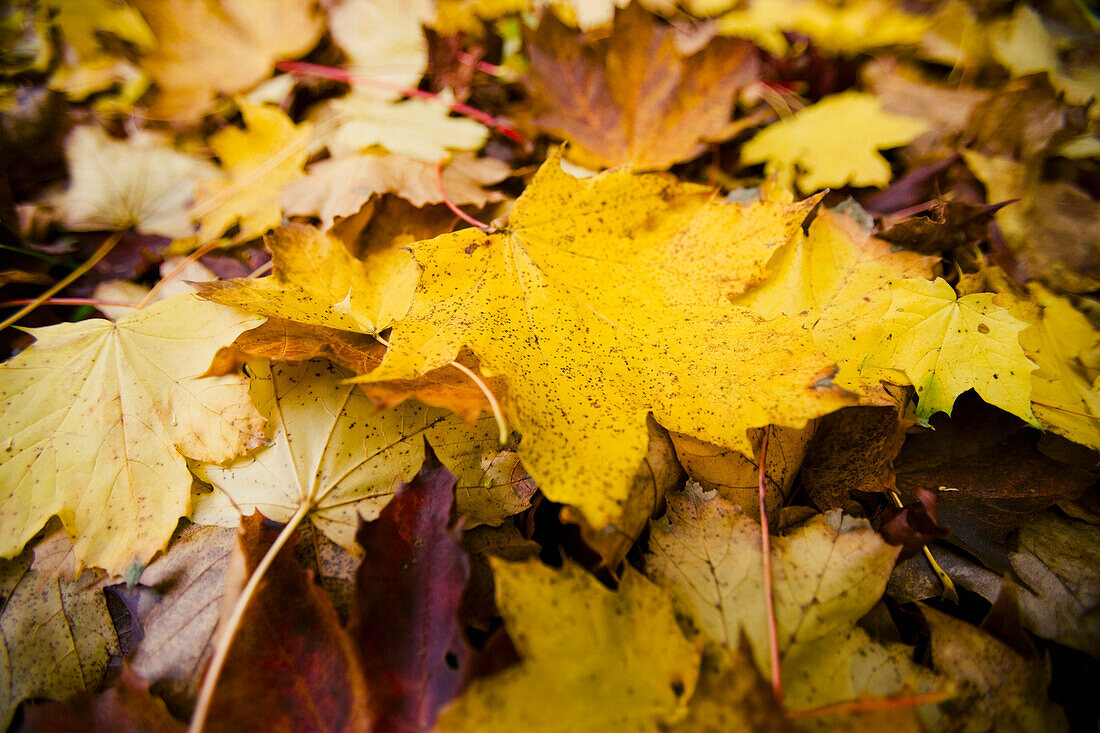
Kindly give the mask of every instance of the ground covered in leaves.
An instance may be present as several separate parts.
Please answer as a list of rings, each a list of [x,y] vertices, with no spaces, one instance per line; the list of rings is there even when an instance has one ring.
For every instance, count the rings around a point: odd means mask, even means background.
[[[1080,0],[1020,4],[993,0],[648,0],[614,4],[606,0],[45,0],[9,3],[0,13],[0,339],[0,718],[10,730],[190,730],[1092,731],[1100,716],[1100,505],[1096,488],[1100,442],[1100,23]]]

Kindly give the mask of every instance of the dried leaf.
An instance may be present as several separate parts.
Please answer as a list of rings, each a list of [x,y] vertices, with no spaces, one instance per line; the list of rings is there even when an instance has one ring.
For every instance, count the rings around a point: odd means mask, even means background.
[[[181,517],[188,513],[191,478],[183,457],[216,462],[228,460],[261,443],[263,420],[248,398],[246,380],[238,376],[201,378],[215,352],[261,320],[184,294],[137,311],[115,323],[97,319],[33,330],[37,343],[0,367],[1,434],[7,436],[0,464],[0,481],[8,491],[0,513],[0,555],[13,556],[56,513],[74,539],[77,564],[99,566],[114,574],[126,573],[134,563],[141,565],[166,544]]]

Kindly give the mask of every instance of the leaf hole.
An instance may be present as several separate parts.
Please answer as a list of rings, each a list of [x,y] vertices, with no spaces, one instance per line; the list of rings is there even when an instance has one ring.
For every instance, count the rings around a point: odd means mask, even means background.
[[[447,652],[444,659],[446,665],[449,669],[454,670],[458,670],[459,665],[457,656],[452,652]]]

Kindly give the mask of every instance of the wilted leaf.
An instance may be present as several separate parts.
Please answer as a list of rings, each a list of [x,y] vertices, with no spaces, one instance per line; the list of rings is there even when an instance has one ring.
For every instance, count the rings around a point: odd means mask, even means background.
[[[628,566],[618,591],[609,591],[576,565],[567,562],[561,570],[553,570],[534,560],[523,563],[492,562],[497,586],[497,601],[507,630],[523,661],[493,676],[476,680],[440,717],[440,731],[481,731],[489,729],[600,731],[652,731],[660,722],[673,722],[682,716],[697,681],[700,653],[697,645],[685,639],[676,622],[668,596]]]
[[[277,229],[264,238],[265,244],[272,254],[273,273],[267,278],[242,278],[205,284],[199,291],[204,298],[256,314],[282,318],[306,324],[373,334],[389,326],[407,311],[417,274],[411,258],[406,251],[391,248],[369,253],[365,262],[355,258],[343,243],[331,235],[306,225],[292,224]]]
[[[442,170],[442,186],[435,181],[436,165],[397,154],[383,155],[364,153],[323,160],[310,166],[306,176],[288,185],[283,192],[282,199],[287,215],[318,216],[322,221],[322,228],[328,231],[336,218],[354,215],[373,195],[388,193],[396,194],[419,208],[427,204],[442,203],[444,194],[455,205],[471,204],[480,207],[490,202],[504,200],[504,194],[485,190],[483,186],[499,182],[511,173],[506,164],[493,158],[478,158],[468,153],[457,153]]]
[[[24,712],[23,722],[19,729],[20,733],[32,733],[38,731],[46,733],[183,733],[187,727],[169,713],[163,701],[150,693],[148,683],[129,666],[124,664],[121,679],[108,690],[96,696],[85,694],[61,703],[52,703],[30,706]]]
[[[356,537],[367,558],[360,566],[357,579],[357,607],[353,631],[363,660],[374,723],[381,730],[420,732],[432,729],[440,708],[457,694],[465,682],[470,652],[457,614],[470,571],[459,530],[448,528],[457,480],[427,446],[424,453],[424,464],[410,483],[399,485],[393,499],[373,522],[361,525]]]
[[[188,209],[195,196],[197,180],[215,178],[217,170],[206,161],[177,152],[163,139],[149,132],[137,132],[125,141],[112,139],[100,127],[82,126],[74,129],[66,140],[65,153],[69,168],[70,187],[54,201],[65,227],[78,231],[121,231],[132,227],[138,231],[170,237],[186,237],[194,232]]]
[[[532,61],[527,80],[534,106],[534,124],[575,144],[566,154],[584,166],[598,168],[628,163],[639,169],[659,169],[698,156],[705,148],[704,141],[721,138],[729,124],[736,92],[754,80],[760,66],[750,43],[718,38],[693,55],[679,52],[673,31],[636,2],[617,12],[610,37],[589,43],[547,12],[525,45]]]
[[[275,558],[247,609],[234,636],[211,703],[205,730],[227,733],[249,729],[259,720],[270,731],[320,730],[351,733],[366,729],[369,724],[368,695],[364,673],[352,640],[340,625],[331,603],[293,559],[293,538]],[[258,511],[244,520],[239,543],[248,575],[252,574],[278,534],[279,527],[272,527]]]
[[[862,694],[887,695],[914,688],[930,689],[931,677],[909,660],[910,649],[899,645],[881,646],[854,625],[881,597],[898,551],[889,545],[864,521],[845,517],[838,510],[814,519],[772,540],[775,616],[784,683],[784,704],[791,710],[854,700]],[[670,588],[707,636],[729,649],[735,647],[743,632],[748,638],[757,667],[766,673],[769,666],[759,525],[727,501],[689,485],[686,491],[670,494],[668,516],[657,523],[650,537],[649,572],[660,584]]]
[[[86,583],[45,576],[30,568],[30,557],[28,553],[11,560],[0,562],[0,593],[4,599],[0,615],[0,634],[3,652],[0,656],[0,722],[7,728],[18,703],[30,698],[62,699],[71,695],[95,690],[106,674],[110,656],[118,653],[118,642],[101,590],[97,587],[85,587]]]
[[[959,297],[942,277],[932,281],[917,278],[895,282],[890,286],[893,300],[889,311],[882,320],[883,334],[878,348],[870,352],[867,359],[872,365],[901,370],[915,387],[918,398],[916,415],[923,425],[937,412],[951,413],[956,398],[969,389],[975,390],[981,399],[1038,426],[1030,407],[1031,373],[1037,366],[1025,356],[1018,335],[1031,325],[1014,317],[1007,308],[996,303],[992,293],[980,293]]]
[[[142,14],[156,37],[157,48],[142,58],[141,64],[155,79],[160,91],[152,111],[159,116],[191,118],[200,116],[207,111],[217,93],[233,93],[247,89],[267,76],[277,60],[302,55],[311,49],[323,32],[323,25],[312,0],[279,0],[257,4],[254,0],[224,0],[215,6],[206,0],[136,0],[133,4]]]
[[[525,508],[531,495],[517,496],[512,480],[502,483],[482,482],[499,450],[495,421],[490,417],[482,418],[472,430],[446,412],[410,402],[381,414],[361,391],[342,381],[349,375],[321,360],[292,364],[251,363],[253,397],[262,412],[268,416],[273,431],[269,446],[224,467],[207,464],[196,467],[197,475],[216,487],[214,493],[197,496],[194,515],[196,523],[230,525],[238,521],[240,514],[258,508],[277,521],[286,521],[303,505],[309,506],[311,522],[339,545],[355,553],[354,535],[361,516],[372,521],[390,500],[399,482],[412,476],[423,459],[422,439],[427,438],[459,478],[458,511],[469,516],[469,525],[498,522]]]
[[[178,534],[165,554],[157,558],[142,573],[137,586],[131,589],[119,588],[112,589],[125,603],[142,637],[128,660],[135,672],[148,681],[174,712],[185,717],[190,713],[212,645],[226,584],[229,561],[236,544],[236,532],[227,528],[191,525]]]
[[[959,697],[950,704],[970,730],[981,730],[1055,733],[1069,729],[1062,709],[1046,697],[1051,674],[1046,663],[1026,660],[1001,642],[970,624],[922,605],[921,610],[931,630],[931,651],[933,666],[957,685]]]
[[[236,127],[227,127],[210,136],[209,143],[228,175],[227,180],[203,186],[192,216],[200,220],[198,237],[201,242],[218,237],[234,224],[239,226],[241,238],[255,237],[280,224],[282,220],[280,197],[283,186],[302,175],[302,168],[308,156],[306,147],[310,131],[308,124],[296,126],[282,110],[271,106],[255,105],[239,102],[246,131]]]
[[[262,442],[262,419],[248,398],[246,380],[235,376],[200,378],[218,348],[228,345],[239,333],[260,323],[260,319],[183,294],[138,311],[114,323],[97,319],[33,330],[37,343],[0,367],[1,435],[7,436],[0,465],[0,481],[8,492],[0,510],[0,555],[13,556],[56,513],[74,539],[77,566],[95,565],[118,575],[145,561],[166,544],[181,516],[188,514],[191,479],[183,457],[215,462],[226,461]]]
[[[877,150],[905,145],[930,128],[924,120],[884,112],[880,101],[873,95],[851,91],[827,97],[787,119],[768,126],[742,148],[742,161],[747,164],[766,162],[765,175],[778,175],[781,185],[788,186],[797,181],[799,190],[809,193],[830,186],[885,186],[891,179],[890,166]]]
[[[993,408],[974,409],[971,402],[950,420],[936,421],[936,430],[909,436],[895,464],[897,488],[907,498],[914,498],[917,490],[942,488],[936,498],[938,521],[952,530],[951,540],[1000,572],[1009,570],[1003,541],[1009,532],[1058,501],[1077,496],[1094,481],[1095,476],[1079,468],[1053,460],[1036,450],[1037,433],[1028,429],[1015,419]]]
[[[407,380],[447,363],[467,345],[480,360],[483,371],[499,375],[508,385],[506,408],[511,424],[523,435],[519,456],[547,498],[576,506],[595,529],[617,519],[647,447],[646,413],[651,411],[663,427],[748,453],[747,429],[770,424],[797,426],[850,402],[846,392],[816,384],[832,365],[814,346],[800,318],[779,318],[766,323],[750,311],[729,306],[724,297],[734,279],[717,275],[743,252],[712,243],[737,241],[733,228],[710,229],[740,222],[754,263],[758,243],[789,235],[789,223],[800,218],[797,204],[790,209],[795,215],[758,231],[752,214],[782,207],[708,203],[697,187],[673,184],[667,177],[616,171],[582,181],[570,176],[551,157],[516,204],[506,229],[497,234],[468,229],[413,246],[413,255],[423,270],[410,314],[396,325],[383,365],[360,381]],[[636,294],[647,293],[644,305]]]

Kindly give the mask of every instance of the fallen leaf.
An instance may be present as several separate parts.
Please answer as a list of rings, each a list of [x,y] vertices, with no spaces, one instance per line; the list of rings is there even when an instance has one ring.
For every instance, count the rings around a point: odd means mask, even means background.
[[[914,556],[924,548],[937,540],[944,539],[950,536],[950,530],[940,525],[936,517],[936,492],[930,489],[919,489],[915,492],[917,501],[908,501],[901,506],[887,505],[880,518],[879,532],[889,544],[903,547],[898,560]]]
[[[867,352],[879,343],[877,326],[889,310],[891,282],[902,277],[931,277],[934,258],[903,251],[874,236],[850,217],[836,211],[820,210],[806,233],[798,232],[774,251],[767,264],[769,276],[763,282],[732,299],[733,304],[750,308],[765,318],[804,313],[812,324],[814,341],[821,350],[839,362],[839,371],[831,378],[845,388],[863,393],[866,401],[873,402],[881,374],[869,371],[862,373]]]
[[[541,548],[536,542],[525,538],[514,523],[505,523],[498,527],[481,526],[463,532],[463,544],[470,563],[470,577],[462,603],[461,617],[467,625],[483,632],[489,632],[495,625],[495,621],[500,615],[494,599],[495,584],[490,563],[493,557],[513,562],[524,561],[538,556]]]
[[[674,617],[671,602],[661,590],[627,565],[618,591],[610,591],[576,565],[567,562],[561,570],[550,569],[536,560],[514,564],[493,559],[492,564],[497,587],[497,600],[506,628],[523,661],[493,676],[474,680],[439,719],[440,731],[501,729],[599,731],[606,730],[649,731],[662,722],[673,722],[682,716],[696,685],[700,656],[699,647],[684,637]]]
[[[262,419],[248,398],[244,377],[200,378],[218,348],[228,345],[239,333],[259,324],[259,319],[184,294],[137,311],[115,323],[98,319],[31,330],[37,342],[2,366],[0,434],[9,436],[4,445],[0,476],[7,492],[0,515],[0,555],[13,556],[56,513],[74,539],[77,566],[96,565],[117,576],[144,562],[167,543],[180,517],[188,513],[191,478],[183,457],[224,462],[262,442]]]
[[[344,631],[329,600],[293,559],[293,537],[273,559],[235,634],[211,702],[204,729],[216,732],[244,731],[259,720],[271,731],[294,731],[312,729],[349,732],[365,730],[369,727],[368,692],[364,672],[351,637]],[[239,543],[248,576],[252,574],[280,531],[257,512],[244,518]]]
[[[455,154],[443,169],[441,186],[435,181],[436,165],[402,155],[364,153],[326,159],[311,165],[305,177],[291,183],[283,190],[282,203],[288,216],[315,216],[321,219],[323,230],[329,230],[337,217],[347,217],[356,213],[373,196],[386,193],[396,194],[418,207],[443,202],[444,195],[454,204],[460,206],[468,204],[480,207],[505,198],[503,193],[485,190],[484,186],[500,182],[512,172],[506,164],[493,158],[480,158],[468,153]]]
[[[1100,335],[1086,316],[1072,306],[1070,301],[1047,290],[1037,283],[1029,285],[1030,300],[1014,299],[1010,307],[1014,314],[1033,325],[1020,333],[1020,342],[1025,352],[1039,367],[1031,375],[1032,410],[1042,427],[1095,450],[1100,450],[1100,393],[1094,383],[1097,376],[1095,368],[1090,368],[1084,363],[1100,344]]]
[[[269,3],[257,3],[252,0],[225,0],[215,6],[204,0],[137,0],[133,4],[144,17],[156,37],[157,48],[141,58],[141,64],[154,78],[161,92],[156,98],[151,111],[160,117],[195,119],[207,111],[218,93],[232,94],[249,88],[266,77],[277,60],[299,56],[309,51],[323,34],[323,22],[311,0],[279,0]]]
[[[273,270],[271,276],[263,278],[241,278],[204,284],[199,291],[201,297],[256,314],[287,319],[301,323],[364,333],[374,333],[388,327],[407,311],[416,279],[415,265],[408,253],[391,246],[367,254],[365,262],[355,258],[343,243],[331,235],[306,225],[291,224],[279,228],[265,237],[265,245],[272,254]]]
[[[712,648],[705,651],[696,690],[691,699],[687,717],[677,723],[661,726],[664,731],[689,731],[693,733],[727,733],[734,730],[743,733],[795,733],[798,729],[786,716],[776,700],[770,684],[762,677],[753,662],[747,640],[743,636],[738,646],[732,649]]]
[[[358,380],[371,383],[414,378],[453,359],[463,346],[470,347],[486,373],[499,375],[509,385],[505,407],[511,425],[521,433],[520,458],[548,499],[577,507],[595,529],[617,520],[647,447],[646,413],[651,411],[662,427],[749,453],[747,429],[771,424],[797,426],[850,402],[846,392],[816,384],[832,365],[815,348],[800,318],[777,318],[766,323],[750,311],[727,305],[724,296],[731,287],[719,264],[743,255],[709,244],[716,235],[723,242],[736,241],[735,229],[709,230],[710,221],[740,222],[750,235],[746,246],[790,233],[786,223],[757,232],[752,213],[778,208],[708,203],[696,187],[677,185],[660,175],[638,176],[619,170],[582,181],[567,175],[553,156],[514,206],[507,229],[490,235],[471,228],[412,246],[422,273],[409,315],[395,326],[383,365]],[[760,354],[784,355],[777,361],[759,359]],[[644,308],[636,296],[647,292]]]
[[[200,221],[198,240],[203,242],[219,237],[232,225],[239,225],[239,238],[257,237],[282,222],[280,196],[284,186],[302,175],[302,168],[308,156],[306,147],[312,130],[307,123],[297,125],[280,109],[264,105],[252,105],[242,101],[238,103],[246,130],[235,127],[226,127],[211,136],[208,142],[227,174],[226,180],[205,184],[191,215]]]
[[[821,418],[807,449],[800,476],[801,481],[814,504],[823,511],[844,507],[852,491],[871,492],[889,491],[896,488],[893,463],[905,440],[904,427],[899,418],[899,406],[862,406],[846,408]]]
[[[369,93],[379,98],[395,99],[401,96],[401,89],[416,89],[428,66],[428,49],[423,27],[430,19],[433,4],[423,0],[323,0],[328,21],[327,26],[337,46],[346,53],[351,62],[351,70],[385,86],[369,87]]]
[[[675,440],[650,417],[647,422],[649,434],[648,450],[626,497],[622,514],[614,523],[599,529],[594,529],[574,507],[566,506],[561,509],[561,520],[579,526],[583,542],[599,555],[602,567],[615,570],[644,532],[652,517],[660,508],[667,492],[682,484],[683,472],[674,446]]]
[[[952,530],[951,540],[999,572],[1009,570],[1004,541],[1009,532],[1060,500],[1076,497],[1093,482],[1095,475],[1082,469],[1050,459],[1035,448],[1039,435],[1004,413],[971,400],[964,402],[951,420],[937,420],[935,430],[908,436],[895,464],[898,491],[908,499],[914,498],[919,489],[939,490],[936,497],[938,521]]]
[[[40,731],[51,733],[142,733],[156,731],[160,733],[184,733],[186,725],[172,716],[167,710],[163,701],[150,693],[148,683],[128,665],[124,664],[120,680],[107,691],[95,696],[87,694],[70,699],[64,703],[53,703],[34,705],[25,709],[23,722],[18,729],[21,733]]]
[[[117,588],[113,590],[127,606],[142,635],[129,660],[134,672],[149,682],[155,692],[165,700],[172,712],[186,719],[190,714],[213,643],[215,629],[226,584],[229,562],[236,544],[236,532],[228,528],[191,525],[178,533],[165,554],[154,560],[142,573],[133,589]]]
[[[443,411],[412,403],[378,414],[372,402],[353,385],[342,381],[349,375],[321,360],[291,364],[250,363],[253,397],[273,428],[268,446],[225,466],[206,464],[194,467],[197,475],[216,489],[195,499],[194,522],[230,526],[239,520],[240,512],[258,508],[277,521],[286,521],[305,504],[313,525],[349,552],[359,552],[353,538],[361,517],[372,521],[390,500],[399,482],[411,476],[423,460],[421,439],[431,440],[443,462],[459,476],[458,511],[469,516],[469,527],[482,523],[495,524],[526,507],[529,496],[517,495],[515,481],[483,484],[489,466],[499,451],[497,426],[491,416],[481,419],[473,430]]]
[[[926,18],[904,12],[885,0],[852,0],[837,4],[815,0],[753,0],[747,7],[731,2],[722,2],[713,14],[727,10],[718,20],[719,33],[749,39],[774,56],[789,55],[790,45],[783,33],[790,30],[808,36],[816,46],[836,55],[853,55],[884,46],[917,44],[930,23]],[[692,5],[699,5],[701,0],[693,0]]]
[[[548,13],[525,42],[531,65],[526,80],[532,99],[535,126],[572,142],[567,157],[583,166],[594,169],[629,163],[637,169],[659,169],[696,157],[705,149],[704,141],[723,138],[723,131],[729,126],[736,91],[755,80],[760,66],[751,44],[731,39],[716,39],[694,54],[680,53],[673,31],[636,2],[617,12],[610,37],[589,42]]]
[[[30,552],[10,560],[0,561],[0,591],[4,600],[0,615],[0,633],[4,651],[0,665],[0,688],[5,692],[0,699],[0,721],[7,728],[19,703],[30,698],[62,699],[78,693],[95,691],[106,673],[111,656],[118,654],[118,641],[101,590],[97,587],[86,588],[86,583],[41,575],[30,567]]]
[[[71,132],[65,143],[65,154],[69,169],[70,183],[68,189],[51,202],[60,212],[62,221],[67,228],[78,231],[120,231],[132,228],[142,232],[176,238],[190,236],[194,230],[188,209],[196,194],[196,181],[215,178],[217,171],[209,162],[177,152],[164,138],[149,132],[137,132],[124,141],[110,138],[100,127],[80,125]]]
[[[360,153],[374,146],[380,146],[389,152],[434,165],[454,150],[477,150],[484,146],[490,131],[478,121],[465,117],[451,117],[449,107],[434,100],[410,99],[395,103],[375,98],[366,94],[353,92],[347,96],[323,102],[311,116],[311,120],[319,132],[315,147],[326,147],[334,158]]]
[[[892,303],[882,322],[883,334],[878,348],[870,352],[867,359],[871,365],[901,370],[917,390],[916,416],[923,426],[937,412],[951,413],[955,400],[971,388],[985,401],[1038,426],[1030,407],[1031,373],[1038,367],[1025,356],[1018,335],[1030,325],[1016,318],[988,292],[957,297],[950,285],[940,277],[933,281],[916,278],[894,282],[891,286]]]
[[[910,661],[911,649],[900,645],[880,645],[854,624],[880,599],[899,549],[887,545],[868,523],[834,512],[819,516],[771,541],[775,618],[784,684],[784,704],[787,709],[801,709],[854,700],[863,694],[890,695],[912,689],[927,691],[935,685],[930,675]],[[726,648],[734,648],[743,634],[747,637],[757,668],[766,674],[769,666],[759,525],[730,503],[689,483],[685,490],[668,495],[668,515],[656,523],[650,537],[650,554],[646,556],[648,572],[659,584],[668,587],[706,635]]]
[[[1004,204],[982,205],[956,201],[935,201],[925,212],[892,225],[879,235],[882,239],[907,249],[932,254],[975,245],[990,239],[989,226],[995,214]]]
[[[672,438],[677,457],[687,474],[705,490],[715,490],[724,499],[741,507],[747,515],[759,519],[758,484],[758,461],[737,451],[703,442],[681,433],[673,433]],[[766,505],[769,512],[775,510],[784,504],[790,494],[804,457],[808,443],[814,432],[814,424],[799,428],[765,428],[751,430],[754,457],[759,454],[759,448],[766,430],[770,431],[766,467]]]
[[[362,524],[355,536],[367,559],[361,564],[357,579],[357,608],[352,632],[363,660],[374,724],[380,730],[425,732],[434,726],[439,710],[458,694],[465,681],[471,653],[457,615],[470,570],[459,530],[448,528],[457,480],[426,445],[423,465],[411,482],[399,485],[393,499],[373,522]]]
[[[1070,730],[1061,707],[1046,698],[1051,674],[1047,663],[1026,660],[1001,642],[970,624],[930,608],[922,604],[921,611],[931,631],[931,653],[933,665],[942,674],[954,682],[958,690],[958,698],[950,704],[973,730],[1015,731],[1043,733]]]
[[[892,176],[889,164],[877,150],[906,145],[930,128],[924,120],[884,112],[880,101],[874,95],[850,91],[827,97],[791,117],[768,126],[742,147],[742,162],[749,165],[766,162],[765,175],[777,175],[782,186],[789,186],[796,182],[802,192],[812,192],[826,187],[855,186],[886,186]]]

